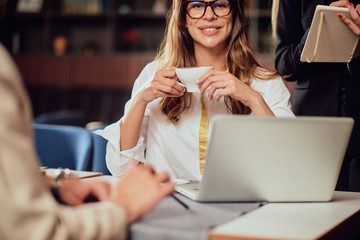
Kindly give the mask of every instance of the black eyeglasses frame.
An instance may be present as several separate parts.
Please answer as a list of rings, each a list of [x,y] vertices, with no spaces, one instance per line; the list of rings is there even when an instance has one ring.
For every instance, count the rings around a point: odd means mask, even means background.
[[[202,18],[205,14],[208,7],[210,6],[210,7],[213,12],[215,16],[220,17],[224,17],[230,15],[230,14],[232,10],[232,0],[227,0],[230,4],[230,10],[228,14],[219,16],[219,15],[216,14],[213,8],[213,4],[219,0],[208,1],[198,0],[192,1],[186,0],[188,1],[183,1],[183,5],[185,8],[186,13],[190,18],[194,19],[198,19]],[[198,2],[203,3],[207,6],[205,6],[203,14],[199,17],[197,17],[195,18],[190,15],[187,9],[187,5],[191,3],[192,2]]]

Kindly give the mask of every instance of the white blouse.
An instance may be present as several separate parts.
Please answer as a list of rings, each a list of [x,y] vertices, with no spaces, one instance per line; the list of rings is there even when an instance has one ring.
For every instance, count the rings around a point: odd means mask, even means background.
[[[120,120],[108,126],[103,131],[102,129],[95,132],[108,140],[106,156],[106,161],[109,171],[115,176],[120,177],[126,172],[129,160],[134,159],[141,162],[152,164],[157,172],[168,171],[172,179],[176,178],[197,181],[201,180],[199,165],[199,129],[201,117],[201,106],[200,95],[196,93],[192,93],[191,100],[191,107],[182,114],[179,123],[175,125],[168,121],[166,115],[161,112],[159,105],[160,99],[155,100],[147,105],[144,118],[140,137],[137,146],[131,149],[123,151],[120,148]],[[289,102],[290,94],[282,79],[279,77],[272,80],[259,80],[253,79],[251,87],[260,93],[270,108],[277,117],[294,117]],[[128,110],[134,97],[137,93],[150,86],[155,74],[158,69],[158,64],[154,61],[147,65],[136,80],[132,92],[132,98],[125,104],[125,115]],[[219,102],[211,101],[206,97],[204,98],[207,109],[210,130],[211,126],[211,121],[214,116],[221,114],[230,114],[227,109],[224,102],[224,98],[221,98]]]

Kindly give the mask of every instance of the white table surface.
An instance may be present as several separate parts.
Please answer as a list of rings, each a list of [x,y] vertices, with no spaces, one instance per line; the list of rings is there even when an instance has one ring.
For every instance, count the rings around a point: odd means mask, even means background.
[[[225,239],[304,239],[317,239],[336,227],[354,214],[359,213],[360,209],[360,193],[344,192],[335,192],[333,198],[330,202],[318,203],[270,203],[234,220],[222,225],[218,226],[211,231],[210,236],[210,240]]]
[[[237,218],[227,223],[218,226],[211,230],[209,236],[210,240],[269,240],[280,239],[278,240],[288,239],[301,240],[318,239],[328,233],[333,229],[342,224],[348,219],[356,214],[360,216],[360,193],[350,192],[335,192],[332,200],[328,202],[312,203],[313,202],[303,203],[269,203],[259,208]],[[114,183],[119,179],[109,175],[103,175],[83,180],[102,180]],[[360,222],[354,224],[360,226]],[[360,217],[355,218],[360,221]]]

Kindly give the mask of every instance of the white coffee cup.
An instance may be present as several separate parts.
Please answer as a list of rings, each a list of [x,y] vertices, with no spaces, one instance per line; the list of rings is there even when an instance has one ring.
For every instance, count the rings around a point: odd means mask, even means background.
[[[213,66],[209,66],[207,67],[203,67],[183,68],[175,68],[176,74],[179,79],[185,86],[187,90],[187,92],[199,92],[200,90],[199,86],[195,82],[204,74],[208,71],[215,68]]]

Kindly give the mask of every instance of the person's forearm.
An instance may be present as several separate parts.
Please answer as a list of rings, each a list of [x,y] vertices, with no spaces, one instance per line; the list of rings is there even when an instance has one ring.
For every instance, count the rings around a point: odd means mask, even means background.
[[[304,71],[307,71],[307,67],[309,67],[309,64],[301,62],[300,59],[303,47],[304,47],[308,31],[306,31],[301,39],[298,40],[298,42],[288,43],[285,40],[284,42],[280,39],[276,50],[275,65],[277,71],[283,76],[288,76],[294,74],[299,74]]]
[[[300,57],[307,38],[309,28],[305,28],[302,24],[302,20],[305,16],[303,15],[302,8],[303,1],[285,0],[279,1],[279,14],[278,14],[276,31],[277,35],[277,42],[275,62],[275,66],[277,70],[282,76],[287,77],[290,75],[299,74],[305,71],[309,64],[300,62]],[[285,79],[288,80],[292,79]]]
[[[120,122],[120,147],[121,151],[127,150],[135,147],[138,142],[140,137],[142,124],[147,103],[140,100],[139,96],[137,96],[132,103],[128,112]]]
[[[252,99],[254,99],[249,106],[251,109],[254,116],[275,116],[274,114],[263,98],[260,94],[256,93],[255,95],[257,95]]]

